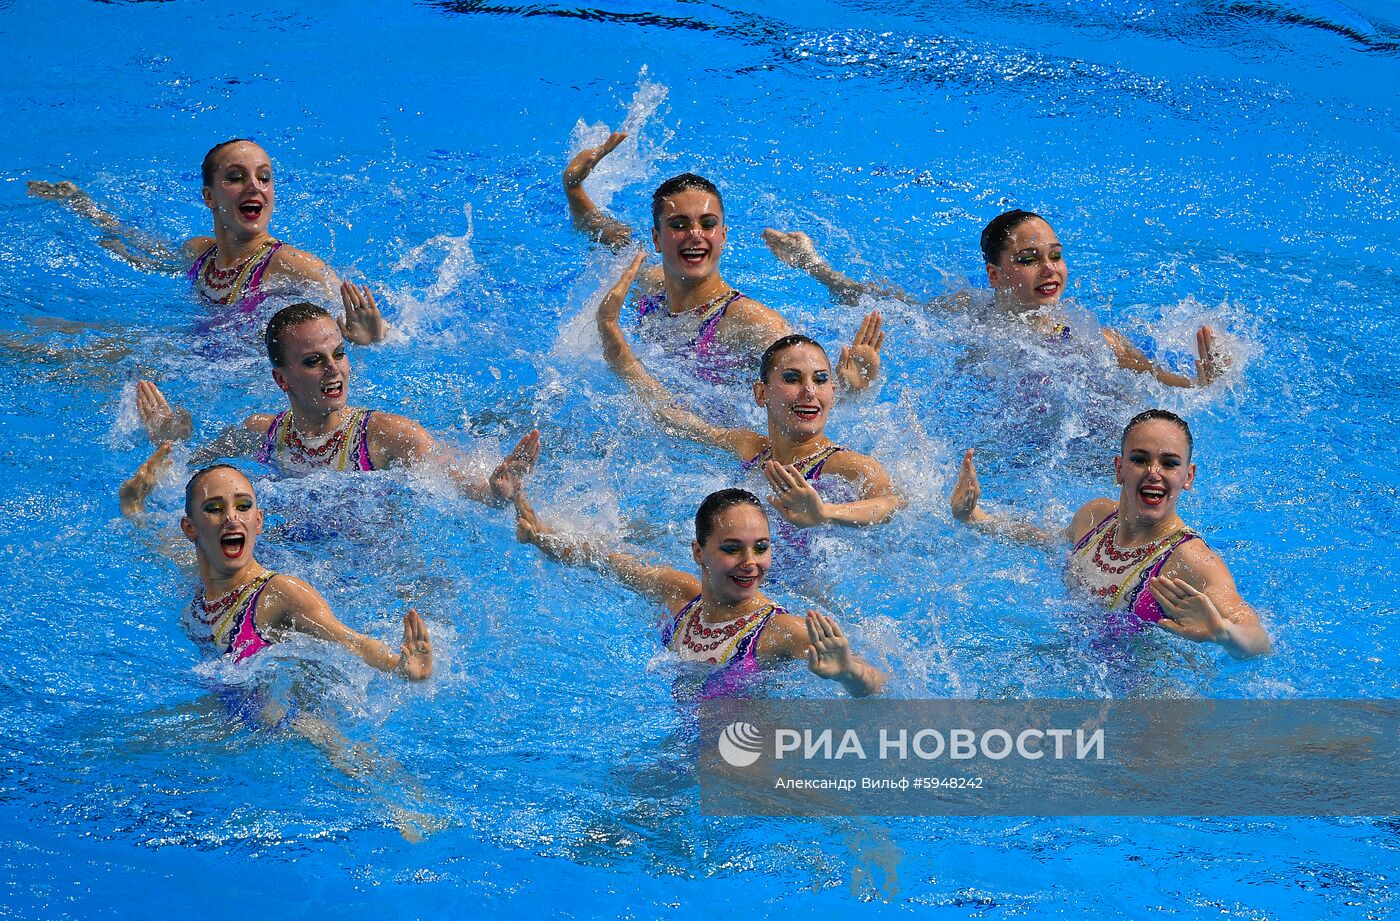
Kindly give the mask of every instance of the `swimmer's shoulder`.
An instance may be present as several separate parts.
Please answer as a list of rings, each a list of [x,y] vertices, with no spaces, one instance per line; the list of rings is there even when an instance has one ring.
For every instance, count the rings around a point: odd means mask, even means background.
[[[1171,578],[1180,578],[1199,589],[1227,583],[1233,587],[1233,578],[1222,557],[1201,539],[1185,541],[1174,549],[1163,568],[1162,575]]]
[[[1117,509],[1118,501],[1107,498],[1099,498],[1086,503],[1077,510],[1071,521],[1068,531],[1069,538],[1076,543],[1087,533]]]
[[[436,441],[419,422],[395,413],[379,410],[372,410],[366,428],[371,460],[376,469],[382,469],[393,463],[411,463],[431,453],[437,445]]]
[[[779,611],[771,615],[759,638],[755,652],[762,658],[775,659],[790,659],[805,658],[810,639],[808,635],[804,618],[792,614],[785,611]]]
[[[288,279],[308,282],[325,283],[331,280],[334,273],[326,263],[315,255],[288,244],[283,244],[272,255],[269,265],[269,271]]]
[[[775,341],[791,333],[791,328],[783,317],[776,311],[751,297],[742,296],[728,306],[716,327],[716,335],[726,344],[747,347],[761,352]]]
[[[823,474],[832,474],[867,487],[890,487],[890,478],[884,466],[875,458],[852,450],[843,448],[829,456],[822,467]]]
[[[276,573],[268,581],[259,600],[255,615],[260,628],[286,628],[289,618],[298,614],[315,612],[329,608],[323,597],[314,587],[299,577],[284,573]]]
[[[249,416],[243,421],[241,428],[247,432],[259,435],[265,435],[271,427],[276,417],[274,413],[256,413]]]
[[[205,236],[197,236],[184,242],[181,248],[182,255],[191,265],[217,243],[213,237]]]

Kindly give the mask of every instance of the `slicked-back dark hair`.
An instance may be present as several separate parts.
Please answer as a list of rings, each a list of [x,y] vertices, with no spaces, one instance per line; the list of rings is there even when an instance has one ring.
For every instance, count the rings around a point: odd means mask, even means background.
[[[1120,442],[1120,451],[1131,431],[1136,427],[1150,421],[1159,420],[1168,422],[1180,428],[1185,435],[1188,448],[1187,460],[1189,460],[1193,450],[1193,437],[1188,424],[1182,417],[1168,410],[1153,408],[1139,413],[1132,418],[1125,427]]]
[[[686,190],[698,190],[713,195],[720,209],[721,216],[723,216],[724,208],[722,197],[716,185],[711,181],[693,173],[682,173],[663,182],[654,192],[652,198],[653,227],[660,227],[661,213],[665,199]]]
[[[269,320],[264,333],[264,341],[269,360],[274,367],[282,367],[286,359],[282,340],[285,329],[322,318],[334,319],[328,311],[318,305],[308,302],[298,302],[281,309]]]
[[[772,343],[765,351],[760,360],[758,381],[766,383],[779,354],[798,345],[809,345],[815,347],[825,355],[825,349],[815,340],[803,334],[789,334]]]
[[[202,162],[201,170],[203,186],[208,187],[214,185],[214,174],[217,167],[217,155],[223,149],[231,145],[239,143],[251,143],[256,145],[257,142],[247,138],[235,138],[216,145],[207,152]]]
[[[999,215],[986,225],[981,234],[980,243],[985,263],[993,265],[997,265],[1010,242],[1015,228],[1025,221],[1032,219],[1044,220],[1039,214],[1019,209],[1015,209]]]
[[[726,510],[742,505],[750,505],[758,509],[766,517],[766,513],[758,497],[746,490],[735,488],[726,488],[710,494],[702,502],[695,516],[695,540],[703,547],[713,532],[718,518]]]

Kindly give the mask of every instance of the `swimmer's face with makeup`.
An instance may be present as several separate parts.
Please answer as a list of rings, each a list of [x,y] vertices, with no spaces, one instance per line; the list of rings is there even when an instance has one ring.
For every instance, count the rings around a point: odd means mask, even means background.
[[[1190,447],[1185,434],[1180,427],[1167,420],[1155,419],[1133,426],[1123,443],[1120,456],[1115,459],[1116,479],[1120,486],[1120,516],[1152,525],[1175,517],[1181,493],[1191,488],[1196,470],[1190,456]]]
[[[706,278],[718,270],[718,265],[727,237],[722,205],[714,195],[699,189],[685,189],[664,199],[658,222],[653,229],[653,241],[666,273],[696,281]]]
[[[999,292],[1003,292],[1021,306],[1032,309],[1056,303],[1062,295],[1067,279],[1067,269],[1060,241],[1049,224],[1038,218],[1030,218],[1016,225],[996,264],[987,263],[986,268],[990,285]]]
[[[767,409],[770,430],[799,440],[822,435],[834,401],[834,383],[828,358],[821,349],[806,343],[799,343],[785,349],[774,357],[767,379],[754,385],[754,395],[757,403]]]
[[[291,405],[303,418],[328,416],[345,408],[351,368],[343,337],[335,320],[328,317],[318,317],[283,329],[282,336],[283,365],[272,369],[273,380],[286,394]]]
[[[262,533],[264,516],[257,504],[252,485],[243,474],[233,468],[217,468],[201,476],[194,486],[186,515],[181,518],[181,529],[187,539],[194,543],[199,557],[217,572],[231,574],[252,563],[257,537]]]
[[[272,168],[268,155],[259,145],[245,140],[224,147],[216,155],[217,161],[212,185],[203,189],[205,205],[212,210],[217,224],[239,236],[250,237],[266,233],[275,202],[275,195]]]
[[[762,510],[746,503],[727,508],[716,517],[713,529],[703,546],[692,540],[693,557],[701,569],[702,586],[709,602],[727,605],[739,605],[757,595],[771,565],[771,539],[768,521]]]

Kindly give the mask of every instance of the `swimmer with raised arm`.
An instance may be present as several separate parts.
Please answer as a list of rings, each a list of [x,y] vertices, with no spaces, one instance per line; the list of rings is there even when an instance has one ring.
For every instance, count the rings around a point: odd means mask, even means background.
[[[341,645],[374,668],[417,681],[431,676],[432,648],[426,625],[412,608],[404,617],[403,640],[398,652],[379,641],[354,631],[336,618],[321,594],[300,578],[267,570],[253,556],[265,521],[249,479],[231,465],[217,465],[195,472],[186,485],[185,511],[179,523],[184,537],[194,546],[199,582],[186,612],[186,625],[199,640],[212,645],[219,654],[241,663],[294,632]],[[145,512],[145,503],[162,472],[170,465],[170,443],[163,443],[120,490],[121,510],[128,517],[138,521]]]
[[[428,463],[437,465],[468,498],[500,507],[510,500],[511,470],[524,474],[532,469],[540,451],[539,433],[533,430],[522,438],[488,479],[472,473],[446,445],[431,436],[420,424],[397,414],[348,406],[351,366],[339,325],[325,310],[308,302],[282,308],[268,323],[264,338],[275,384],[286,394],[289,407],[278,413],[259,413],[228,429],[211,444],[196,450],[190,462],[197,465],[223,458],[254,456],[284,473],[297,474],[322,469],[365,471]],[[152,443],[188,437],[191,427],[189,412],[172,407],[155,384],[143,380],[137,387],[137,407]]]
[[[720,260],[728,236],[720,190],[708,179],[686,172],[661,184],[652,197],[652,241],[662,263],[643,274],[638,285],[638,320],[643,336],[665,343],[668,359],[693,365],[700,378],[720,383],[751,367],[752,358],[792,330],[780,314],[732,288],[720,274]],[[598,163],[628,135],[614,131],[602,145],[578,152],[563,173],[563,185],[574,226],[605,245],[620,249],[634,238],[631,229],[596,206],[582,184]],[[851,345],[843,348],[836,367],[837,379],[850,391],[865,390],[878,375],[883,338],[881,314],[872,311],[863,321]]]
[[[272,295],[298,296],[329,307],[338,301],[345,311],[340,327],[346,340],[363,345],[383,340],[388,328],[368,287],[342,282],[332,268],[314,255],[285,244],[272,237],[268,229],[275,202],[273,171],[269,156],[261,146],[244,138],[218,144],[205,155],[202,165],[203,199],[212,216],[212,236],[195,236],[177,247],[126,226],[71,182],[29,181],[28,190],[32,196],[64,203],[108,234],[100,244],[139,268],[150,271],[186,274],[197,294],[209,302],[230,308],[235,316],[256,317],[262,302]]]
[[[829,360],[819,344],[804,336],[790,335],[770,345],[759,362],[759,378],[752,386],[754,400],[768,412],[768,434],[712,425],[677,405],[672,395],[638,362],[619,326],[620,307],[643,259],[640,253],[599,304],[597,322],[607,363],[635,392],[663,427],[673,434],[729,451],[742,463],[744,470],[760,469],[774,493],[770,501],[786,521],[800,529],[826,524],[866,526],[887,522],[905,503],[879,461],[839,446],[826,435],[825,427],[834,399],[834,385]],[[837,498],[836,492],[852,493]]]
[[[849,641],[835,620],[812,609],[801,619],[771,601],[761,590],[771,564],[771,542],[767,518],[757,497],[741,489],[728,489],[709,495],[695,515],[695,538],[690,548],[701,575],[647,563],[629,554],[554,530],[541,522],[526,499],[522,485],[514,489],[518,540],[537,546],[550,559],[572,565],[590,565],[612,575],[628,587],[664,605],[669,613],[662,625],[661,643],[683,660],[713,666],[700,691],[701,700],[742,695],[767,663],[805,659],[809,670],[820,678],[837,681],[855,697],[878,693],[889,676],[851,652]]]
[[[1185,420],[1170,412],[1153,408],[1135,416],[1123,431],[1120,455],[1113,460],[1120,497],[1096,499],[1080,507],[1064,531],[1050,532],[1004,514],[991,514],[979,506],[980,492],[972,450],[966,452],[950,500],[953,517],[978,529],[1049,549],[1067,540],[1073,548],[1066,565],[1066,581],[1084,590],[1116,616],[1113,621],[1135,632],[1152,624],[1196,642],[1215,642],[1239,660],[1270,653],[1271,641],[1253,608],[1240,595],[1227,565],[1176,512],[1182,492],[1191,488],[1197,470],[1192,458],[1192,436]]]
[[[1073,334],[1059,308],[1068,273],[1062,245],[1049,223],[1035,213],[1015,209],[997,216],[984,228],[980,239],[988,280],[994,291],[990,315],[1017,320],[1050,342],[1068,338]],[[974,303],[967,293],[925,302],[897,288],[856,281],[832,268],[819,256],[809,236],[801,231],[784,232],[769,228],[762,235],[776,257],[787,265],[806,271],[843,302],[855,303],[862,295],[896,298],[911,304],[968,310]],[[1194,380],[1155,363],[1118,331],[1104,326],[1100,333],[1121,368],[1150,375],[1162,383],[1174,387],[1207,386],[1220,377],[1228,363],[1209,326],[1201,326],[1196,335],[1198,357]]]

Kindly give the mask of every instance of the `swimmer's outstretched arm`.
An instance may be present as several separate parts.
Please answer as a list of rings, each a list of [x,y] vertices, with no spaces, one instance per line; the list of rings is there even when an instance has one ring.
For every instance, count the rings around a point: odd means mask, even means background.
[[[741,458],[751,457],[762,448],[762,438],[755,433],[743,430],[722,428],[710,424],[677,405],[671,393],[645,369],[637,359],[619,325],[620,310],[645,255],[639,252],[630,265],[598,305],[597,324],[603,345],[604,358],[617,375],[626,382],[660,424],[670,433],[705,444],[720,447]]]
[[[827,503],[796,466],[780,464],[772,460],[764,463],[763,474],[774,491],[769,498],[770,503],[789,523],[802,528],[828,524],[862,527],[885,523],[908,503],[895,489],[885,469],[875,459],[842,451],[838,462],[842,468],[828,460],[828,470],[860,484],[861,498],[847,503]]]
[[[27,186],[29,195],[45,200],[61,202],[105,232],[105,236],[99,241],[100,245],[142,270],[172,274],[177,274],[186,270],[193,261],[193,256],[170,242],[122,223],[116,216],[98,207],[88,194],[71,182],[30,181]]]
[[[772,254],[785,264],[806,272],[827,288],[831,296],[846,304],[854,304],[864,295],[896,299],[915,306],[925,306],[924,301],[895,286],[859,282],[836,270],[819,256],[810,237],[802,231],[784,232],[769,227],[761,233]]]
[[[122,515],[135,521],[140,521],[145,513],[145,503],[157,484],[160,478],[171,466],[170,456],[173,446],[173,442],[165,441],[158,445],[153,453],[119,489],[119,501]]]
[[[537,430],[526,433],[489,476],[484,477],[453,448],[430,435],[419,423],[393,413],[377,412],[371,418],[369,436],[372,455],[390,465],[431,465],[447,476],[464,496],[478,502],[495,507],[504,507],[512,499],[515,482],[532,472],[540,451],[540,436]]]
[[[805,660],[810,671],[819,677],[840,682],[852,696],[861,697],[879,693],[890,676],[851,651],[849,641],[836,620],[815,610],[809,610],[804,618],[787,615],[776,615],[760,637],[757,651],[760,656],[789,659]]]
[[[599,161],[618,146],[628,135],[624,132],[613,132],[600,146],[582,149],[574,156],[563,172],[562,181],[574,228],[587,234],[590,238],[615,249],[620,249],[631,241],[633,233],[629,227],[597,206],[588,194],[583,184]]]
[[[1106,327],[1101,330],[1120,367],[1135,372],[1149,374],[1165,385],[1182,388],[1207,387],[1225,373],[1230,363],[1229,357],[1216,341],[1214,331],[1208,326],[1202,326],[1196,333],[1198,359],[1195,361],[1197,376],[1194,380],[1155,363],[1118,331]]]
[[[194,555],[189,552],[190,544],[180,533],[154,527],[146,514],[146,502],[161,478],[171,467],[172,442],[165,442],[158,446],[152,454],[119,489],[119,503],[122,514],[137,526],[137,535],[151,550],[168,558],[178,566],[193,573],[197,571]]]
[[[353,630],[336,618],[322,596],[306,582],[293,576],[279,575],[269,582],[256,614],[259,627],[265,630],[290,630],[339,644],[377,670],[398,674],[410,680],[423,680],[432,674],[432,646],[426,626],[415,610],[410,609],[404,617],[403,641],[397,654],[386,644]]]
[[[358,345],[369,345],[384,340],[390,327],[382,315],[369,286],[342,281],[334,269],[315,255],[290,246],[281,246],[273,256],[273,264],[281,277],[291,282],[301,294],[324,308],[334,316],[337,304],[344,310],[337,322],[344,339]]]
[[[1200,541],[1190,541],[1173,553],[1162,573],[1149,581],[1148,587],[1162,608],[1163,616],[1157,626],[1196,642],[1213,642],[1219,644],[1235,659],[1245,659],[1270,654],[1271,641],[1256,612],[1238,593],[1233,578],[1223,560]]]
[[[1050,550],[1063,543],[1068,538],[1068,531],[1053,532],[1003,514],[992,514],[979,507],[980,489],[973,460],[974,449],[968,449],[962,462],[957,480],[950,497],[952,515],[956,520],[993,534],[1018,542]]]
[[[647,597],[660,601],[675,611],[700,592],[699,581],[694,576],[668,567],[651,564],[605,543],[558,531],[542,522],[529,502],[522,484],[517,480],[513,500],[516,513],[516,536],[518,541],[534,545],[549,559],[569,565],[589,567],[612,575],[622,584]]]

